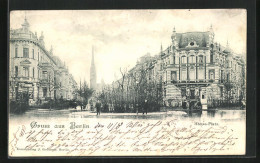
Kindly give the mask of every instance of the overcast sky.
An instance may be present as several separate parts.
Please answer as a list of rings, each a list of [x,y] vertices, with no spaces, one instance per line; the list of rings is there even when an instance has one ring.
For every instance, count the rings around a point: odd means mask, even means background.
[[[138,58],[149,52],[152,56],[160,52],[161,42],[164,48],[170,45],[173,27],[175,26],[177,32],[207,31],[212,23],[215,34],[215,41],[225,46],[228,39],[230,47],[237,53],[245,55],[246,51],[246,10],[231,9],[233,10],[107,10],[63,11],[13,11],[10,15],[10,27],[13,29],[20,28],[24,20],[25,14],[30,25],[31,32],[37,32],[39,37],[42,30],[45,38],[45,47],[49,50],[52,44],[54,51],[54,55],[58,56],[69,66],[69,71],[74,77],[77,82],[84,79],[89,83],[92,46],[94,46],[95,56],[95,61],[97,72],[97,81],[99,82],[103,78],[106,83],[110,83],[116,78],[120,78],[119,71],[119,67],[131,69],[135,64]]]

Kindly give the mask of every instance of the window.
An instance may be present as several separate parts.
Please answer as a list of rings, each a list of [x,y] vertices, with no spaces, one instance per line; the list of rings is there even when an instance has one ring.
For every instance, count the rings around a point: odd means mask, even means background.
[[[182,58],[182,63],[185,64],[187,63],[187,60],[185,56],[182,56],[181,60]]]
[[[193,55],[189,57],[189,63],[195,63],[195,55],[194,57]]]
[[[38,62],[39,60],[39,51],[38,53]]]
[[[23,76],[25,77],[29,77],[29,67],[23,67]]]
[[[215,78],[214,74],[214,70],[209,70],[209,79],[214,80]]]
[[[43,97],[46,97],[47,95],[47,88],[43,88]]]
[[[194,69],[189,71],[188,72],[188,76],[189,80],[194,81],[196,77],[196,74]]]
[[[173,64],[175,64],[175,55],[173,58]]]
[[[32,49],[32,57],[34,60],[34,49]]]
[[[220,75],[221,82],[224,78],[224,72],[225,71],[221,70],[221,77]]]
[[[15,51],[15,57],[18,57],[18,48],[16,46]]]
[[[23,57],[25,58],[29,58],[29,49],[27,48],[23,48]]]
[[[198,63],[203,63],[203,56],[199,56]]]
[[[211,50],[210,59],[210,63],[211,63],[215,62],[213,60],[213,52]]]
[[[47,79],[48,77],[48,72],[47,71],[43,71],[42,74],[43,79]]]
[[[15,66],[15,77],[19,76],[18,75],[18,66]]]
[[[34,77],[34,67],[33,69],[33,79]]]
[[[176,71],[171,71],[171,80],[176,80]]]
[[[182,80],[187,80],[187,71],[182,71],[181,75],[182,79],[181,77]]]

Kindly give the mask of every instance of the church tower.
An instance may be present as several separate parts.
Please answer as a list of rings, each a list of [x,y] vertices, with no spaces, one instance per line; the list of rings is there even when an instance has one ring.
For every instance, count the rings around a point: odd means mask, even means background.
[[[97,87],[96,80],[96,71],[94,59],[94,50],[92,45],[92,58],[90,70],[90,88],[94,89],[95,91],[96,89],[96,85]]]

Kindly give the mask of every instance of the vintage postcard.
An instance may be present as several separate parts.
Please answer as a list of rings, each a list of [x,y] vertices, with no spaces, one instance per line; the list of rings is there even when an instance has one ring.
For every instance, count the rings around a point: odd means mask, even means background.
[[[226,155],[246,155],[246,64],[247,56],[246,52],[247,12],[243,9],[222,9],[170,10],[163,10],[22,10],[10,11],[9,72],[9,85],[8,89],[9,105],[9,139],[8,149],[9,157],[79,156],[169,156]]]

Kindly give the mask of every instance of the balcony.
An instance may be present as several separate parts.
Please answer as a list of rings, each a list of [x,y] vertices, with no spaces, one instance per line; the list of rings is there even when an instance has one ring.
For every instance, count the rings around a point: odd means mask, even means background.
[[[16,80],[23,81],[27,81],[32,82],[36,81],[36,78],[23,76],[17,76],[13,78]]]
[[[38,66],[42,68],[45,67],[52,67],[52,65],[50,63],[46,62],[39,62]]]
[[[171,80],[171,83],[174,84],[178,82],[177,80]]]
[[[206,84],[213,83],[217,80],[213,79],[196,79],[192,80],[171,80],[171,83],[174,84]]]

